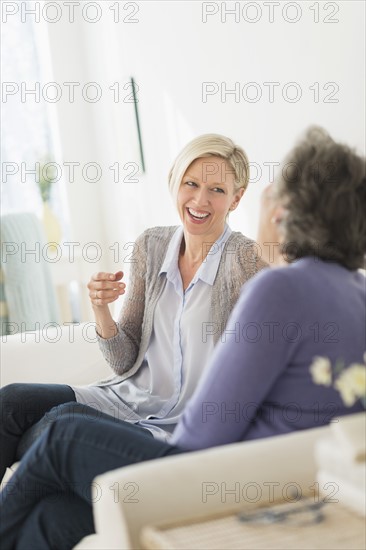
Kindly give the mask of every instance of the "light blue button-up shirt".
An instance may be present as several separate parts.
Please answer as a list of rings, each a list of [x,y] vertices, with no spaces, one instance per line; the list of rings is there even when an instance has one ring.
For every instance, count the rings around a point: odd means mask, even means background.
[[[202,338],[203,323],[212,322],[210,309],[212,289],[220,262],[223,248],[231,233],[229,226],[225,225],[224,232],[212,246],[208,242],[209,252],[185,291],[178,265],[179,253],[183,235],[183,227],[178,227],[169,244],[159,276],[167,279],[154,311],[153,330],[146,355],[140,368],[133,376],[115,385],[104,387],[93,388],[93,400],[102,411],[136,423],[152,432],[155,438],[167,439],[178,421],[188,400],[192,395],[213,350],[214,344],[213,338]]]

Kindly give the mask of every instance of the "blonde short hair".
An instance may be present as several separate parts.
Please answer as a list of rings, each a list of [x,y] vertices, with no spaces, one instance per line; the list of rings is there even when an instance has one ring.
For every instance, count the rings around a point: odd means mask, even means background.
[[[217,134],[204,134],[190,141],[177,156],[169,173],[168,182],[170,191],[176,204],[178,192],[183,177],[187,169],[196,159],[206,157],[215,156],[220,157],[225,160],[232,170],[235,176],[234,189],[236,193],[239,189],[246,189],[249,181],[249,162],[245,152],[242,148],[234,144],[232,140],[224,136]]]

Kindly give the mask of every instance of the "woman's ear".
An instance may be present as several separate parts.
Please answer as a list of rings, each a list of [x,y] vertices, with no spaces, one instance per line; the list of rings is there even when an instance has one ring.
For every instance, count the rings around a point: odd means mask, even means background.
[[[232,211],[237,207],[241,199],[244,194],[245,190],[242,188],[240,188],[235,194],[234,199],[229,210]]]

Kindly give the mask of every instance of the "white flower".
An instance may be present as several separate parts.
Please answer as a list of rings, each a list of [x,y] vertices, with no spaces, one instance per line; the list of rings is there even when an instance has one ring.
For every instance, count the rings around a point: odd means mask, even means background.
[[[310,371],[312,376],[312,379],[315,384],[319,384],[327,386],[330,386],[332,382],[332,376],[331,363],[329,359],[325,357],[316,356],[313,361],[310,367]]]
[[[336,389],[340,392],[342,398],[346,406],[351,406],[360,398],[364,400],[366,396],[366,366],[361,364],[352,364],[340,374],[334,385]]]
[[[335,365],[335,371],[340,373],[333,386],[341,395],[343,401],[346,406],[353,406],[357,400],[360,400],[366,409],[366,364],[352,363],[349,367],[345,368],[343,361],[338,360]],[[330,360],[325,357],[315,356],[310,367],[313,382],[317,384],[328,386],[332,386],[332,368]],[[363,357],[366,363],[366,352]]]

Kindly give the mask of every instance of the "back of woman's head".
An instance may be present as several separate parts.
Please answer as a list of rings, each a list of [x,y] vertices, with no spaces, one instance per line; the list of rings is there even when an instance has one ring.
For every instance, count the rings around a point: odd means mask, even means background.
[[[276,183],[277,194],[287,211],[282,223],[285,240],[283,251],[289,262],[304,256],[312,255],[323,259],[337,262],[349,269],[356,269],[364,266],[366,247],[366,188],[365,159],[358,155],[347,146],[336,142],[320,127],[311,127],[296,147],[289,153],[283,166],[281,174]]]
[[[184,147],[175,160],[169,174],[168,182],[170,191],[173,197],[174,203],[176,203],[179,188],[183,177],[188,168],[196,159],[201,158],[215,156],[222,158],[227,164],[230,171],[234,174],[235,180],[235,192],[241,188],[246,189],[249,181],[249,164],[248,159],[244,150],[227,137],[217,134],[204,134],[192,140]]]

